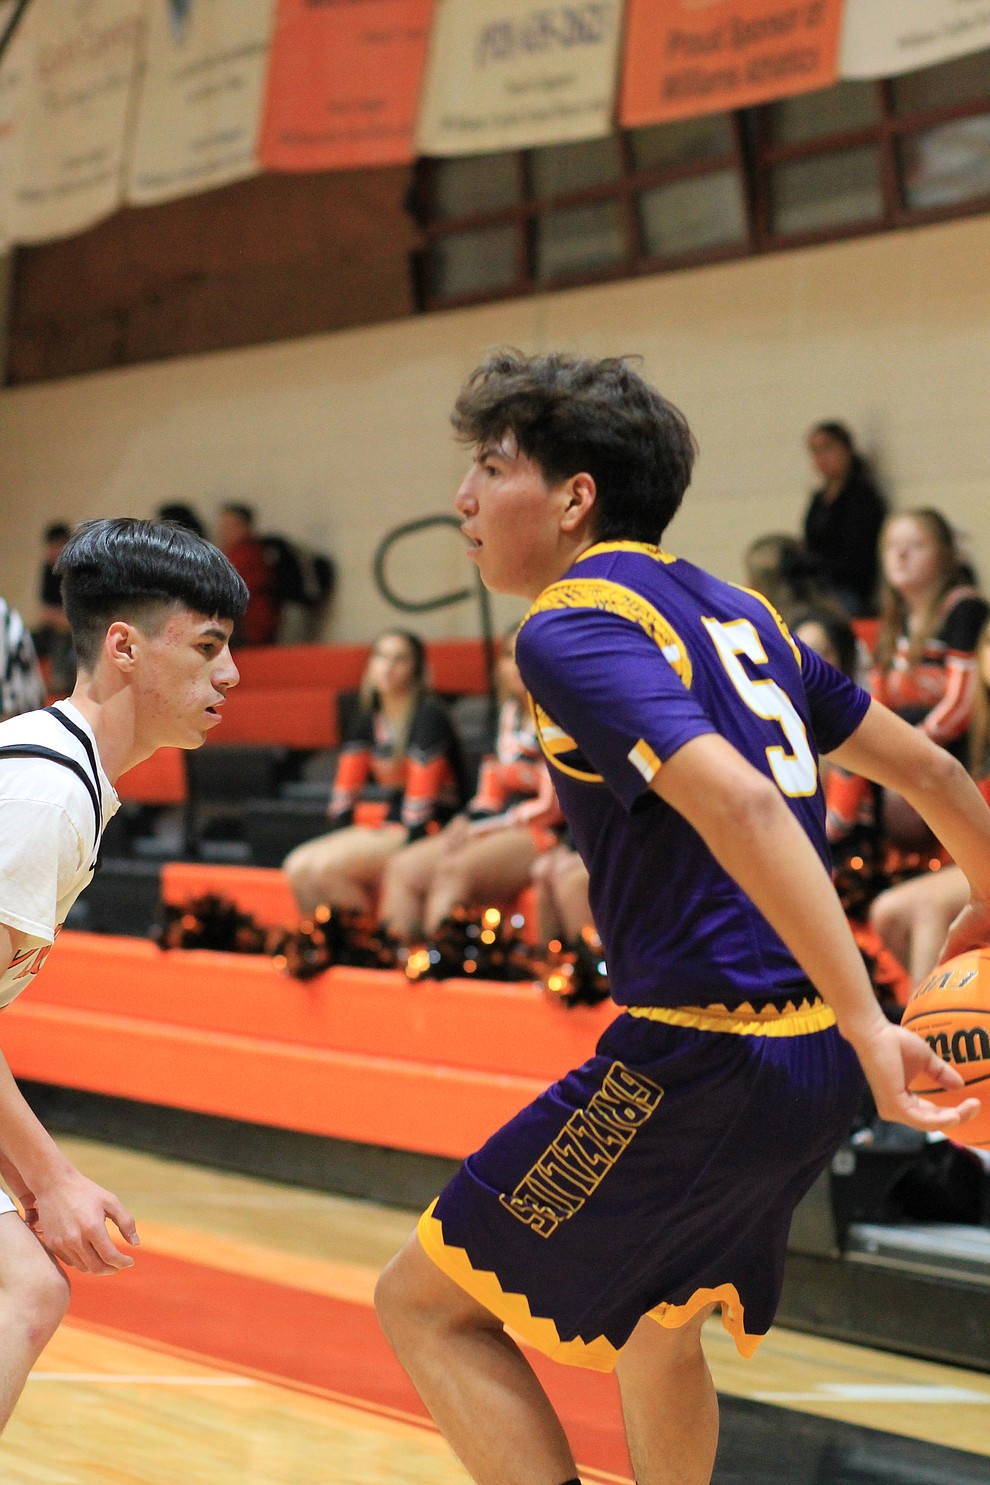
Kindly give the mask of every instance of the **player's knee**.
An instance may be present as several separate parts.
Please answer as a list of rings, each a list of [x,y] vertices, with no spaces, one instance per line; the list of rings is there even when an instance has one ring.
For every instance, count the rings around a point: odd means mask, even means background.
[[[418,1307],[405,1250],[401,1250],[386,1266],[377,1280],[374,1295],[374,1307],[380,1326],[390,1343],[395,1346],[400,1335],[415,1319]]]
[[[635,1384],[644,1378],[651,1381],[664,1372],[680,1373],[698,1361],[704,1364],[704,1353],[701,1338],[704,1322],[714,1310],[715,1306],[708,1306],[689,1321],[678,1327],[663,1327],[648,1314],[641,1320],[620,1353],[617,1371],[621,1385]]]
[[[418,1344],[428,1330],[439,1343],[447,1333],[472,1323],[476,1313],[488,1325],[498,1323],[438,1269],[423,1252],[414,1236],[383,1270],[376,1285],[374,1304],[379,1323],[389,1342],[401,1357],[407,1344]]]
[[[67,1278],[42,1251],[39,1263],[31,1265],[30,1270],[20,1274],[16,1302],[28,1339],[35,1349],[40,1349],[54,1334],[64,1317],[69,1305],[70,1289]]]

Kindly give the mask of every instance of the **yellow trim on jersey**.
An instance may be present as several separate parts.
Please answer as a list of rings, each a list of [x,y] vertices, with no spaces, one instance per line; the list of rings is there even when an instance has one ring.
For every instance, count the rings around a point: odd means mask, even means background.
[[[691,687],[693,671],[687,649],[679,635],[657,609],[638,593],[620,584],[604,579],[569,578],[552,584],[541,593],[524,618],[523,625],[536,614],[546,611],[581,608],[613,613],[641,627],[657,646],[687,688]]]
[[[558,1362],[604,1372],[614,1370],[619,1351],[602,1335],[589,1342],[578,1339],[563,1341],[552,1319],[532,1315],[526,1295],[503,1290],[495,1272],[475,1269],[464,1249],[446,1244],[441,1222],[433,1216],[435,1200],[420,1219],[417,1228],[418,1239],[426,1255],[450,1278],[534,1348]]]
[[[643,738],[629,752],[627,756],[629,761],[633,764],[647,782],[650,784],[662,766],[661,761],[649,745]]]
[[[792,651],[800,669],[801,667],[801,656],[796,644],[785,622],[782,617],[770,601],[760,592],[740,584],[732,584],[736,588],[761,602],[768,610]]]
[[[803,1035],[827,1029],[835,1024],[835,1014],[824,1001],[803,999],[799,1004],[788,1002],[782,1007],[765,1006],[757,1013],[747,1001],[731,1009],[721,1005],[669,1007],[649,1006],[625,1006],[629,1015],[694,1029],[741,1035],[770,1036],[774,1037]]]
[[[682,1326],[707,1305],[718,1302],[721,1306],[723,1327],[733,1339],[740,1355],[746,1359],[752,1357],[764,1336],[747,1333],[745,1329],[744,1307],[735,1284],[725,1283],[713,1288],[703,1288],[696,1290],[688,1301],[680,1305],[662,1303],[647,1313],[649,1317],[665,1328],[672,1329]]]
[[[565,774],[582,782],[600,784],[604,782],[602,775],[589,771],[580,770],[562,761],[562,754],[578,751],[576,741],[561,728],[538,703],[532,703],[532,710],[538,738],[542,752],[552,766]]]
[[[614,552],[625,552],[645,555],[668,566],[678,560],[676,556],[665,551],[656,545],[629,540],[617,540],[597,543],[582,553],[575,561],[581,562],[593,556]]]

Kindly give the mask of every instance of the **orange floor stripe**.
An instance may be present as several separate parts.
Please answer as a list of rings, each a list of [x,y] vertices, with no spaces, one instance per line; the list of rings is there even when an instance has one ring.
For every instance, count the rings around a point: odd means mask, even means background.
[[[410,1419],[426,1419],[425,1409],[383,1338],[372,1310],[365,1305],[145,1250],[133,1269],[108,1280],[74,1275],[70,1319],[223,1366]],[[530,1357],[563,1422],[581,1465],[628,1480],[630,1474],[614,1377],[554,1365],[533,1353]]]

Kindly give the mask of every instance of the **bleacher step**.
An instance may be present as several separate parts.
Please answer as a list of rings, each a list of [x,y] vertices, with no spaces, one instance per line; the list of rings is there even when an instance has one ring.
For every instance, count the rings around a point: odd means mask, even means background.
[[[848,1230],[844,1256],[855,1261],[896,1267],[905,1271],[949,1279],[961,1278],[990,1287],[990,1229],[975,1226],[936,1223],[889,1225],[853,1223]]]

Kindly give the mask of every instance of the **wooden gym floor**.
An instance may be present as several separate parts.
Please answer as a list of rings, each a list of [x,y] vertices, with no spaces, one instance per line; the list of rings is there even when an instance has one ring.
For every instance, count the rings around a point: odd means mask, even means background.
[[[112,1279],[76,1278],[69,1319],[42,1357],[0,1445],[0,1477],[9,1485],[292,1485],[306,1480],[332,1485],[464,1485],[465,1479],[380,1337],[370,1305],[375,1275],[415,1223],[414,1213],[209,1170],[86,1141],[60,1141],[84,1171],[116,1191],[137,1215],[143,1243],[134,1269]],[[716,1320],[705,1342],[724,1408],[717,1485],[973,1485],[990,1482],[990,1376],[776,1330],[746,1364]],[[537,1365],[567,1428],[587,1483],[630,1480],[613,1379],[539,1361]]]

